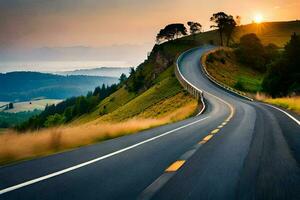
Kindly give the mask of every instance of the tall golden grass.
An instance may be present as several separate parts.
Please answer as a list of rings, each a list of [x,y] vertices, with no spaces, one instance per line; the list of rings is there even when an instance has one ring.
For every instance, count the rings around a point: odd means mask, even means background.
[[[265,99],[264,101],[271,104],[277,105],[289,110],[296,112],[298,114],[300,114],[300,96],[297,96],[293,97],[287,97],[271,99]]]
[[[257,93],[255,97],[258,100],[275,105],[279,106],[286,109],[290,110],[298,114],[300,114],[300,96],[292,96],[277,98],[272,98],[269,96],[263,93]]]
[[[0,135],[0,163],[2,164],[18,160],[26,159],[38,156],[46,155],[57,152],[97,142],[104,140],[129,134],[161,125],[187,118],[195,112],[197,105],[195,102],[191,102],[167,115],[157,119],[149,118],[135,118],[120,122],[105,123],[103,122],[99,123],[93,122],[78,126],[65,126],[40,130],[32,132],[20,133],[10,130]]]

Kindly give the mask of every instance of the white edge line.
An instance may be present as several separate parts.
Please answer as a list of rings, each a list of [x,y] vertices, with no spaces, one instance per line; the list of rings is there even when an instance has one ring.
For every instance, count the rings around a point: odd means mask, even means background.
[[[0,190],[0,195],[29,185],[54,177],[77,169],[91,164],[96,162],[102,160],[129,150],[141,145],[157,139],[161,137],[165,136],[169,134],[182,129],[209,118],[209,116],[198,120],[182,126],[154,137],[148,139],[138,143],[119,150],[100,157],[94,159],[77,165],[68,168],[37,178],[18,184],[4,189]]]
[[[300,126],[300,121],[298,120],[294,117],[285,111],[275,106],[264,103],[264,105],[266,105],[270,107],[274,108],[280,111],[285,114],[293,120]]]
[[[205,63],[201,63],[202,67],[203,70],[204,68],[204,72],[208,79],[210,80],[225,90],[229,91],[237,95],[250,101],[253,101],[253,99],[245,95],[243,95],[239,93],[235,90],[232,88],[228,86],[220,83],[213,77],[209,74],[206,68],[206,64]],[[218,50],[219,48],[220,47],[216,47],[216,48],[210,50]],[[212,52],[207,51],[209,52],[206,52],[207,55]],[[202,61],[202,57],[200,58],[200,62]],[[206,54],[201,55],[203,56],[204,55]]]
[[[181,57],[184,57],[184,55],[191,51],[195,51],[193,50],[198,49],[202,47],[196,47],[191,49],[190,49],[181,54],[178,58],[176,62],[176,66],[179,73],[182,78],[189,84],[197,90],[201,92],[201,100],[203,104],[203,108],[202,109],[196,116],[199,116],[203,112],[205,108],[205,104],[203,98],[203,91],[208,94],[216,98],[220,101],[224,103],[230,108],[231,112],[230,116],[233,116],[234,110],[231,104],[224,100],[206,91],[202,90],[201,90],[187,80],[182,74],[179,69],[179,60],[183,58]],[[203,67],[201,68],[206,70],[204,66],[202,64],[200,59],[200,65]],[[209,75],[205,73],[203,73],[206,75]],[[218,84],[217,82],[216,84]]]
[[[198,88],[187,80],[182,74],[179,67],[179,60],[181,60],[184,55],[187,54],[187,53],[199,48],[200,47],[196,47],[191,49],[190,49],[181,54],[177,59],[176,63],[176,67],[178,72],[182,79],[194,88],[200,92],[200,99],[203,106],[199,113],[195,116],[197,116],[201,115],[204,111],[206,107],[203,97],[203,91]]]
[[[214,79],[208,72],[206,68],[206,64],[204,62],[204,66],[201,62],[202,66],[202,69],[204,69],[204,71],[208,78],[216,84],[225,89],[226,90],[228,90],[228,89],[221,84],[215,80]],[[294,117],[285,111],[275,106],[269,104],[263,103],[268,106],[276,109],[287,115],[289,117],[299,125],[300,125],[300,121],[298,120]],[[233,92],[238,95],[247,99],[251,101],[253,101],[253,99],[248,97],[244,95],[238,94],[237,92],[233,91],[231,92]],[[215,50],[218,48],[214,49]],[[229,90],[230,90],[231,88]]]

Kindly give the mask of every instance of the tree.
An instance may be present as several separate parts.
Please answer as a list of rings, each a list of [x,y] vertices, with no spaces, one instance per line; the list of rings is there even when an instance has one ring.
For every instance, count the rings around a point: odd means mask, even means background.
[[[190,34],[193,35],[194,35],[201,32],[202,28],[202,25],[201,24],[197,22],[192,22],[191,21],[187,22],[187,23],[190,28]]]
[[[223,45],[223,34],[225,33],[227,37],[227,44],[228,44],[231,38],[232,33],[236,24],[235,20],[234,20],[233,16],[227,14],[223,12],[217,12],[219,13],[214,13],[212,17],[211,16],[210,21],[214,22],[217,25],[212,25],[211,28],[218,28],[220,39],[220,43],[222,47]]]
[[[237,24],[231,15],[229,15],[227,19],[227,21],[225,25],[224,32],[227,38],[227,40],[226,45],[229,46],[229,43],[232,38],[232,35]]]
[[[13,109],[14,107],[13,103],[11,101],[8,106],[8,109]]]
[[[99,86],[95,88],[93,94],[93,96],[96,96],[100,94],[101,90],[101,88]]]
[[[228,15],[223,12],[217,12],[219,13],[214,13],[212,17],[211,16],[210,21],[214,22],[217,25],[212,25],[211,28],[218,28],[220,39],[220,43],[222,47],[223,45],[223,34],[225,27],[226,22],[228,17]]]
[[[122,84],[126,81],[127,77],[124,73],[122,73],[119,79],[120,83],[121,84]]]
[[[266,65],[265,50],[259,38],[253,32],[249,34],[244,35],[240,38],[240,42],[239,46],[235,52],[240,62],[249,66],[256,70],[263,72],[267,71],[266,70]]]
[[[44,126],[47,127],[56,126],[61,124],[64,123],[65,118],[63,118],[65,117],[61,115],[56,113],[56,114],[48,116],[46,122],[45,120]]]
[[[178,23],[174,23],[176,24],[171,24],[167,25],[163,30],[162,28],[158,34],[157,34],[156,38],[156,42],[159,43],[165,40],[169,41],[175,39],[184,35],[187,35],[187,30],[184,24]]]
[[[284,96],[288,94],[300,94],[300,40],[300,36],[295,33],[291,37],[290,41],[287,43],[281,56],[268,67],[268,72],[263,81],[262,87],[264,91],[268,93],[274,97],[279,96]]]

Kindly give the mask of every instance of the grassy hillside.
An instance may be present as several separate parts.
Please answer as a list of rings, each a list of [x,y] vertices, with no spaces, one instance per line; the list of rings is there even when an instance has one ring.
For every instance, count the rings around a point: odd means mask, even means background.
[[[277,45],[277,46],[282,47],[287,43],[290,37],[293,32],[300,33],[300,21],[292,21],[288,22],[267,22],[259,24],[252,24],[244,25],[237,27],[234,33],[233,37],[235,42],[238,42],[241,36],[250,33],[255,33],[259,37],[263,44],[268,45],[266,44],[273,43]],[[208,43],[212,40],[216,44],[220,43],[219,37],[216,30],[198,34],[195,36],[187,36],[181,40],[195,40],[199,43]]]
[[[237,40],[243,35],[249,33],[254,33],[259,37],[263,44],[268,45],[266,44],[273,43],[277,45],[277,46],[282,47],[289,41],[290,37],[293,32],[300,33],[300,21],[291,21],[289,22],[267,22],[259,24],[251,24],[243,26],[240,26],[235,34],[235,40]]]
[[[206,64],[208,72],[215,78],[219,81],[233,88],[246,92],[255,93],[261,90],[261,86],[264,74],[254,70],[253,69],[243,65],[238,62],[236,56],[233,51],[227,50],[229,51],[221,50],[208,56]]]
[[[160,108],[163,110],[162,112],[166,114],[174,110],[179,108],[178,105],[183,105],[183,102],[188,103],[193,100],[190,96],[185,93],[179,84],[174,75],[173,66],[171,66],[158,77],[155,81],[156,83],[150,88],[141,94],[137,95],[133,93],[129,93],[124,87],[119,90],[104,100],[99,104],[97,109],[91,114],[87,114],[78,119],[73,122],[73,124],[78,124],[88,122],[93,120],[97,120],[99,122],[123,121],[130,118],[139,116],[148,117],[160,117],[161,113],[157,113],[157,115],[151,115],[147,114],[147,110],[151,108],[155,110],[155,106],[159,105],[163,105],[165,106]],[[167,106],[166,102],[168,98],[171,98],[170,102],[171,102],[175,105],[168,104]],[[175,97],[176,101],[174,101],[174,96],[176,95],[181,98],[176,98]]]
[[[207,57],[206,64],[209,74],[213,76],[217,80],[231,87],[244,92],[247,92],[248,96],[251,96],[260,101],[266,102],[275,105],[292,111],[300,115],[300,97],[298,96],[277,98],[272,98],[269,96],[260,92],[262,88],[262,83],[264,76],[264,74],[250,68],[239,63],[233,51],[229,50],[220,50],[211,54]]]

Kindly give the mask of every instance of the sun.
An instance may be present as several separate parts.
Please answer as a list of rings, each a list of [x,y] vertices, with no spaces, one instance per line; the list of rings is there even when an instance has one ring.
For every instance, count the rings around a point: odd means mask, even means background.
[[[263,21],[263,17],[262,14],[255,14],[254,17],[254,22],[258,24],[262,22]]]

